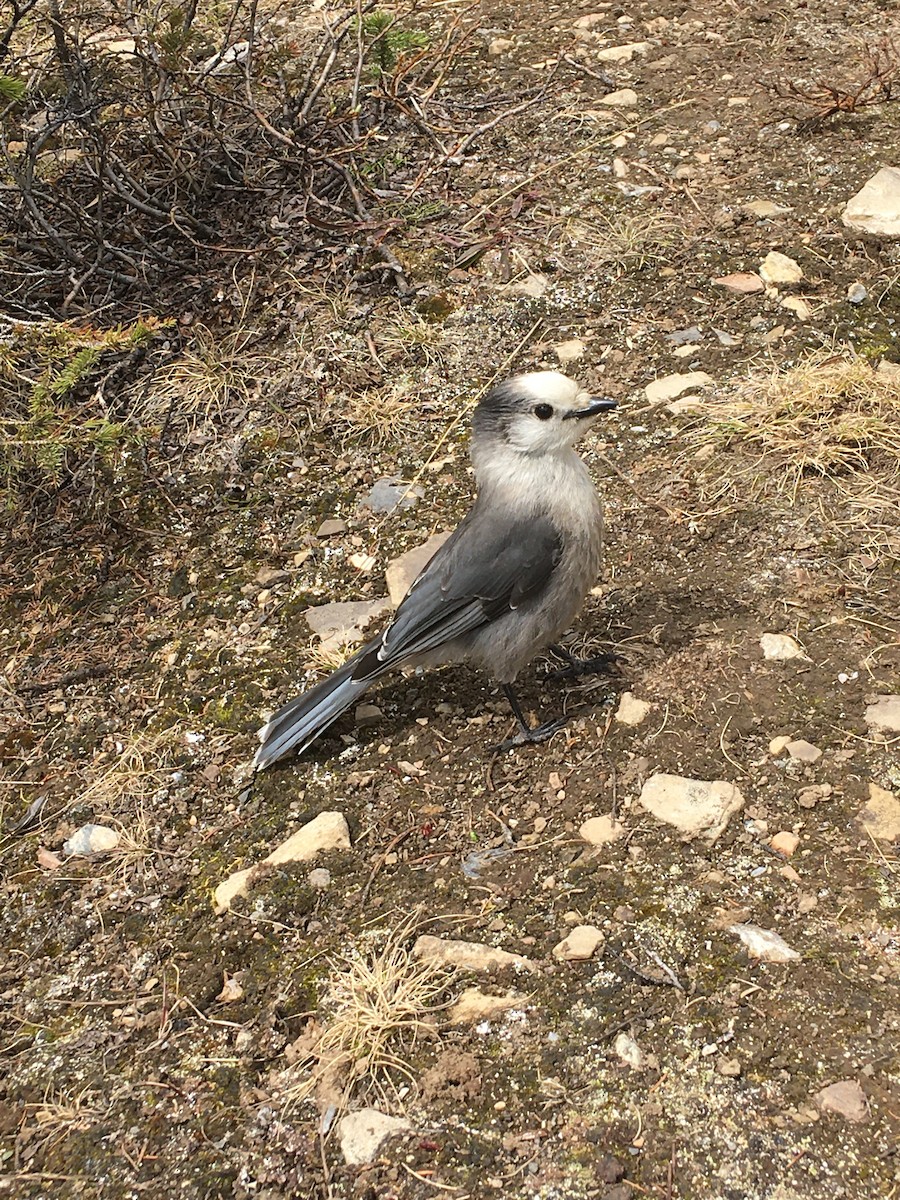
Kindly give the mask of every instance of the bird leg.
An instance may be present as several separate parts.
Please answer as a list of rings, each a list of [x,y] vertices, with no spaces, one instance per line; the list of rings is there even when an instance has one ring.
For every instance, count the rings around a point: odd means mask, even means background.
[[[583,659],[576,658],[562,646],[556,644],[552,644],[547,647],[555,657],[566,663],[565,667],[551,673],[550,677],[555,679],[564,678],[578,678],[593,674],[609,673],[616,670],[621,657],[613,651],[602,652],[594,657]]]
[[[547,740],[567,723],[565,717],[545,722],[535,727],[529,725],[524,715],[517,699],[509,684],[503,684],[502,689],[511,707],[519,727],[518,732],[494,748],[495,752],[504,752],[518,746],[526,744],[536,744]]]

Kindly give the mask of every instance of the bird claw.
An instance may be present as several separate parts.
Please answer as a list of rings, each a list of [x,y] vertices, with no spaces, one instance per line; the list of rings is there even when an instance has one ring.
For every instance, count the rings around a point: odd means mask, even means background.
[[[625,661],[622,656],[609,650],[587,659],[579,659],[567,655],[567,665],[549,673],[549,678],[554,680],[565,679],[575,679],[594,674],[600,674],[619,673],[619,664]]]
[[[519,746],[544,742],[548,740],[567,724],[567,718],[564,717],[545,722],[533,728],[521,728],[511,737],[496,745],[491,748],[491,754],[505,753]]]

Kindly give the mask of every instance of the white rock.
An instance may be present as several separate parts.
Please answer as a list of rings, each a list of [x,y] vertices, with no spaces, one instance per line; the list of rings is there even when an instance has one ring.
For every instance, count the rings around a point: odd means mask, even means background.
[[[421,935],[416,941],[413,948],[413,957],[477,972],[488,972],[510,968],[520,971],[535,971],[535,964],[523,956],[478,943],[441,938],[430,935]]]
[[[706,408],[706,403],[697,396],[691,395],[686,397],[682,397],[666,405],[666,411],[675,416],[688,414],[697,412]],[[690,351],[691,347],[683,347],[679,349]],[[680,351],[676,350],[674,353],[678,355]]]
[[[771,251],[760,264],[759,273],[764,282],[770,285],[798,283],[803,277],[803,272],[799,265],[796,261],[780,252]]]
[[[729,927],[729,932],[736,933],[746,948],[750,957],[766,962],[783,962],[798,960],[801,956],[794,950],[776,933],[751,924],[737,924]]]
[[[623,1031],[617,1035],[614,1044],[614,1051],[619,1059],[632,1070],[642,1070],[646,1064],[646,1057],[633,1037]]]
[[[714,381],[709,375],[701,371],[687,373],[673,374],[656,379],[645,387],[645,395],[650,404],[659,404],[672,400],[690,390],[699,389],[713,385]]]
[[[860,814],[860,819],[864,827],[875,839],[894,842],[900,839],[900,800],[893,793],[871,782],[869,782],[869,801]]]
[[[511,40],[503,37],[499,37],[494,39],[489,43],[488,50],[489,55],[496,57],[503,55],[513,48],[515,43]]]
[[[791,736],[780,735],[770,741],[768,746],[769,754],[774,757],[779,755],[786,750],[791,741],[793,740]]]
[[[576,925],[567,936],[553,948],[553,956],[562,961],[585,961],[590,959],[604,939],[604,933],[593,925]]]
[[[794,312],[800,322],[806,322],[812,319],[812,310],[806,301],[802,297],[794,296],[790,296],[780,301],[781,307]]]
[[[475,986],[464,990],[456,1001],[448,1010],[446,1016],[448,1022],[453,1025],[473,1024],[479,1021],[493,1019],[512,1008],[520,1007],[528,1002],[528,997],[512,989],[501,995],[493,995],[485,993]]]
[[[363,641],[368,625],[388,612],[392,606],[386,598],[381,600],[367,601],[333,602],[307,609],[304,615],[311,630],[319,636],[325,648],[334,648]]]
[[[713,278],[712,283],[736,294],[750,294],[763,291],[765,287],[763,280],[756,273],[738,272],[721,277]]]
[[[789,635],[776,633],[765,633],[760,638],[760,646],[766,660],[787,661],[794,659],[809,660],[799,643]]]
[[[820,1090],[812,1099],[821,1112],[837,1114],[854,1123],[864,1122],[868,1119],[869,1111],[865,1094],[856,1080],[842,1080]]]
[[[629,690],[622,693],[615,715],[616,721],[627,726],[636,726],[643,722],[650,712],[652,707],[650,703],[635,697]]]
[[[731,816],[744,806],[744,797],[735,785],[726,781],[702,781],[659,772],[645,782],[639,798],[640,804],[660,821],[672,825],[690,838],[702,835],[714,841],[726,827]]]
[[[651,47],[649,42],[636,42],[614,47],[607,47],[596,52],[596,58],[602,62],[623,63],[630,62],[635,55],[645,55]]]
[[[330,887],[332,878],[330,871],[324,868],[316,868],[309,872],[307,879],[308,884],[315,890],[324,891]]]
[[[536,299],[541,298],[546,292],[549,286],[549,280],[545,275],[538,273],[528,275],[526,279],[509,284],[505,290],[513,294],[517,294]]]
[[[635,90],[628,88],[612,91],[600,99],[600,104],[608,106],[635,107],[638,102],[638,97]]]
[[[587,819],[579,828],[579,836],[585,841],[594,846],[600,846],[614,842],[625,835],[626,830],[612,815],[603,815]]]
[[[861,282],[855,282],[848,285],[846,296],[849,303],[856,305],[862,304],[867,299],[868,293],[866,288]]]
[[[881,236],[900,237],[900,167],[884,167],[875,174],[847,204],[842,215],[843,224],[852,229]]]
[[[822,751],[818,748],[804,739],[797,739],[788,742],[785,748],[790,757],[798,761],[811,764],[817,762],[822,755]]]
[[[405,552],[390,562],[386,569],[386,582],[391,602],[395,607],[400,604],[412,584],[439,548],[449,537],[450,533],[439,533],[431,536],[423,543]]]
[[[561,364],[563,364],[580,359],[584,355],[586,348],[586,344],[579,339],[570,339],[560,343],[555,346],[554,351]]]
[[[771,201],[763,200],[754,200],[746,203],[742,206],[746,211],[760,218],[767,218],[792,212],[791,208],[779,205]]]
[[[342,1154],[347,1165],[352,1166],[360,1166],[372,1162],[375,1158],[382,1143],[391,1136],[409,1131],[411,1127],[408,1121],[381,1112],[373,1107],[349,1113],[340,1120],[337,1127],[338,1137]]]
[[[869,727],[888,732],[900,733],[900,695],[878,695],[873,703],[867,706],[865,714],[865,721]]]
[[[246,895],[252,885],[261,865],[283,865],[287,863],[310,861],[323,851],[334,849],[346,850],[350,848],[349,828],[343,814],[336,812],[323,812],[298,830],[274,850],[259,864],[233,873],[215,889],[213,900],[216,912],[220,914],[228,910],[236,897]]]
[[[607,13],[594,13],[582,15],[573,22],[573,27],[577,29],[591,29],[598,24],[606,22],[609,18]]]
[[[86,824],[74,832],[64,843],[62,849],[64,854],[71,856],[89,856],[111,851],[117,848],[120,842],[120,834],[112,828],[98,824]]]

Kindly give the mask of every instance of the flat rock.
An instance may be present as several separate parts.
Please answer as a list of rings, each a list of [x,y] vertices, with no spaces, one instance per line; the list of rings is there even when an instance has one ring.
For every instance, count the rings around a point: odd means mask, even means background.
[[[651,47],[649,42],[636,42],[613,47],[608,47],[598,50],[595,56],[600,62],[625,63],[630,62],[635,55],[645,55]]]
[[[439,533],[431,536],[423,543],[403,553],[389,563],[386,570],[386,582],[391,602],[395,607],[399,605],[415,580],[440,547],[451,534]]]
[[[451,1025],[473,1024],[483,1020],[491,1020],[512,1009],[527,1003],[529,999],[524,994],[514,990],[510,990],[501,995],[488,994],[475,987],[464,989],[456,1002],[447,1011],[446,1018]]]
[[[868,705],[865,712],[865,720],[867,725],[872,728],[887,732],[900,733],[900,695],[878,695],[873,703]]]
[[[387,513],[397,510],[403,511],[413,508],[424,495],[424,489],[395,477],[385,477],[375,481],[367,494],[359,500],[358,507],[378,514]]]
[[[347,531],[347,524],[345,520],[333,518],[322,521],[316,532],[316,536],[320,538],[326,538],[343,534]]]
[[[358,728],[363,728],[377,724],[383,718],[383,712],[377,705],[369,703],[362,703],[356,707],[354,717],[355,723]]]
[[[324,646],[334,648],[363,641],[367,626],[391,610],[391,603],[387,598],[365,601],[333,602],[307,609],[304,615],[310,629],[319,636]]]
[[[488,46],[488,53],[493,57],[498,57],[506,53],[513,48],[515,43],[507,38],[499,37],[491,40]]]
[[[891,792],[870,781],[869,786],[869,801],[860,813],[860,820],[864,828],[876,839],[893,842],[900,839],[900,800]]]
[[[813,808],[822,801],[827,799],[832,795],[833,789],[832,785],[826,783],[810,785],[799,790],[797,794],[797,803],[802,808],[809,809]]]
[[[215,889],[213,900],[216,912],[220,914],[228,910],[236,897],[247,895],[262,866],[310,861],[323,851],[334,849],[345,850],[351,848],[349,829],[344,814],[337,812],[323,812],[299,829],[270,853],[261,863],[233,873]]]
[[[783,735],[779,735],[770,741],[768,747],[769,754],[773,756],[777,756],[784,752],[793,740],[791,736]]]
[[[865,1094],[857,1081],[852,1079],[839,1081],[824,1088],[814,1095],[813,1102],[820,1111],[840,1115],[850,1122],[859,1123],[866,1121],[869,1115],[868,1105]]]
[[[441,938],[430,935],[421,935],[416,941],[413,948],[414,957],[467,970],[486,973],[511,968],[515,970],[532,972],[536,969],[535,964],[523,956],[498,949],[484,944]]]
[[[639,799],[640,805],[662,822],[674,826],[689,838],[702,835],[712,841],[722,833],[731,817],[744,806],[744,797],[735,785],[726,781],[702,781],[659,772],[649,778],[643,786]]]
[[[373,1108],[368,1108],[349,1113],[340,1120],[337,1126],[337,1133],[341,1151],[347,1166],[362,1166],[373,1161],[384,1141],[392,1136],[407,1132],[411,1129],[409,1122],[401,1118],[395,1117]]]
[[[673,374],[655,379],[645,387],[645,395],[650,404],[659,404],[673,400],[685,392],[713,385],[714,381],[707,373],[700,371],[677,374]]]
[[[772,251],[760,262],[759,274],[765,283],[770,285],[799,283],[803,277],[803,271],[796,261],[783,253],[776,251]]]
[[[642,1070],[647,1064],[646,1057],[634,1038],[623,1030],[616,1037],[613,1047],[615,1053],[620,1060],[632,1070]]]
[[[86,824],[74,832],[63,844],[62,850],[65,855],[87,857],[111,851],[117,848],[120,842],[120,835],[116,830],[102,824]]]
[[[634,727],[642,723],[651,711],[651,704],[634,696],[630,691],[622,692],[615,715],[616,721],[627,726]]]
[[[802,322],[809,322],[812,318],[812,310],[809,305],[802,297],[796,296],[789,296],[780,301],[780,306],[794,313],[798,320]]]
[[[675,416],[688,414],[700,411],[706,408],[706,404],[699,396],[690,395],[673,401],[665,406],[666,411]]]
[[[900,237],[900,167],[883,167],[848,202],[842,214],[843,225],[854,230],[885,237]]]
[[[549,286],[549,279],[541,273],[529,274],[524,280],[508,284],[505,290],[512,294],[521,295],[535,299],[541,298],[546,292]]]
[[[579,836],[593,846],[602,846],[613,842],[621,838],[626,832],[625,828],[611,815],[603,815],[587,819],[579,828]]]
[[[799,643],[793,638],[786,634],[774,633],[764,633],[760,638],[759,642],[765,660],[782,661],[789,661],[793,659],[809,660]]]
[[[586,349],[586,345],[581,339],[570,339],[559,343],[554,347],[554,351],[560,363],[563,364],[578,360],[584,355]]]
[[[729,927],[729,931],[737,935],[747,950],[749,957],[765,962],[786,962],[800,959],[800,954],[792,948],[776,933],[751,924],[736,924]]]
[[[623,88],[609,93],[600,99],[599,103],[606,106],[635,107],[638,102],[638,97],[635,91],[629,88]]]
[[[772,837],[769,844],[775,852],[786,858],[791,857],[795,852],[800,843],[800,839],[798,835],[790,831],[781,831]]]
[[[745,211],[760,218],[768,218],[789,213],[792,209],[767,200],[756,200],[747,202],[742,206]]]
[[[818,761],[822,756],[822,750],[803,739],[795,739],[788,742],[784,747],[791,758],[805,763],[812,764]]]
[[[765,284],[761,277],[755,273],[739,272],[712,279],[713,285],[722,287],[736,294],[751,294],[764,291]]]
[[[561,961],[585,961],[592,958],[597,948],[604,941],[604,933],[593,925],[576,925],[566,937],[554,947],[552,952],[554,957]]]

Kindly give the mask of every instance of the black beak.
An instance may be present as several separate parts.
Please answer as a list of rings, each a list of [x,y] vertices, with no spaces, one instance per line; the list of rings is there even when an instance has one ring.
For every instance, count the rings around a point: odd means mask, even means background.
[[[570,411],[564,414],[564,419],[587,418],[596,416],[603,412],[612,411],[617,407],[617,402],[612,399],[600,397],[592,397],[589,404],[583,409]]]

